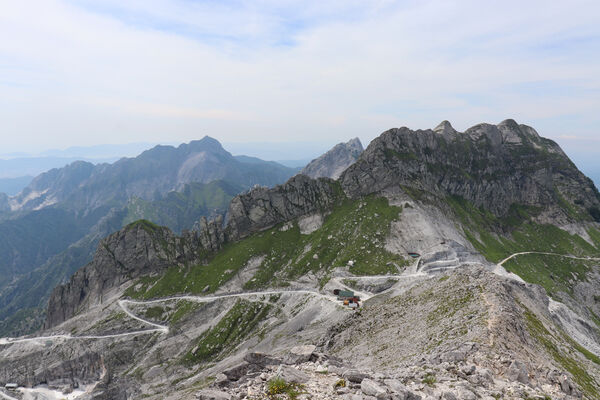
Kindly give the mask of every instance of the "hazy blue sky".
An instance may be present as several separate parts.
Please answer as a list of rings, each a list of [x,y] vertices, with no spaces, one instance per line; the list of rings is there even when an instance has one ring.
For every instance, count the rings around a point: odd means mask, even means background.
[[[183,142],[209,135],[226,142],[263,141],[319,141],[335,143],[358,135],[365,143],[390,127],[428,128],[447,118],[460,131],[479,122],[499,122],[507,117],[533,126],[543,135],[555,139],[564,146],[590,152],[600,148],[600,1],[367,1],[361,0],[315,1],[69,0],[4,1],[0,18],[0,109],[2,153],[105,143],[152,142]]]

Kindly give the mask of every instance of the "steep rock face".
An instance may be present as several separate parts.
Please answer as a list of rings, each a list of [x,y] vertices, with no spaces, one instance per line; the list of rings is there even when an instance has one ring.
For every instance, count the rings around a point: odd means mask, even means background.
[[[217,251],[225,241],[225,233],[223,227],[223,216],[219,216],[212,220],[207,220],[205,216],[195,223],[193,230],[194,231],[198,232],[198,237],[203,248],[212,251]]]
[[[506,214],[512,204],[518,204],[552,208],[557,214],[557,222],[565,222],[576,219],[599,220],[594,214],[600,205],[600,196],[593,183],[580,172],[554,141],[540,137],[534,129],[525,125],[518,125],[514,120],[507,120],[497,125],[479,124],[462,133],[455,131],[446,120],[433,130],[413,130],[402,128],[389,130],[373,141],[355,164],[349,167],[340,178],[343,188],[350,196],[355,197],[393,187],[403,186],[436,194],[441,197],[452,195],[460,196],[500,216]]]
[[[355,138],[345,143],[340,143],[316,159],[312,160],[309,164],[302,169],[301,173],[313,178],[326,177],[334,179],[338,179],[342,172],[356,161],[360,155],[364,150],[359,138]]]
[[[132,278],[144,275],[161,272],[170,266],[182,265],[187,261],[199,258],[201,249],[198,245],[199,241],[196,236],[190,233],[180,237],[176,236],[167,228],[155,226],[146,221],[139,221],[104,239],[99,245],[92,262],[75,273],[71,278],[69,282],[54,289],[49,301],[45,329],[54,326],[66,320],[87,307],[102,303],[107,292]]]
[[[103,297],[112,289],[132,279],[145,275],[162,272],[168,268],[183,265],[187,262],[202,262],[207,254],[217,252],[225,242],[237,240],[280,223],[330,207],[344,195],[335,181],[326,178],[315,180],[303,175],[297,175],[284,184],[270,189],[260,187],[234,198],[230,205],[225,226],[222,216],[210,221],[202,217],[192,231],[184,232],[182,236],[177,236],[167,228],[159,227],[146,221],[136,222],[101,241],[92,262],[75,273],[69,282],[54,289],[49,301],[45,328],[53,327],[68,319],[81,310],[103,302]]]
[[[245,237],[250,234],[316,211],[328,208],[340,199],[341,193],[335,181],[325,178],[315,180],[303,175],[297,175],[284,184],[271,189],[265,188],[256,188],[248,193],[237,196],[231,202],[227,216],[226,232],[229,240],[235,240]]]

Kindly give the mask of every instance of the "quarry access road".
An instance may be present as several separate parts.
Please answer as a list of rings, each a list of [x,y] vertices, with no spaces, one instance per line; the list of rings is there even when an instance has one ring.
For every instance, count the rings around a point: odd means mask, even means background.
[[[527,252],[522,252],[514,253],[501,261],[496,265],[501,266],[505,263],[513,258],[521,255],[532,254],[548,255],[561,257],[580,260],[595,261],[600,261],[600,258],[588,257],[580,257],[574,256],[555,253],[545,252],[529,251]]]
[[[0,389],[0,397],[8,400],[19,400],[19,399],[12,397],[6,394]]]
[[[156,333],[166,334],[170,331],[168,326],[155,323],[140,317],[130,311],[127,305],[144,305],[162,303],[168,301],[185,300],[202,303],[217,301],[222,299],[251,297],[269,295],[278,295],[290,293],[315,295],[338,304],[337,298],[332,295],[327,295],[314,291],[302,289],[303,290],[278,290],[227,294],[208,296],[193,296],[187,295],[175,296],[157,299],[140,301],[123,299],[118,301],[119,307],[130,317],[144,324],[149,325],[151,329],[142,330],[116,334],[75,336],[68,334],[61,334],[49,336],[25,338],[0,338],[0,345],[31,342],[40,342],[57,339],[70,340],[83,340],[90,339],[95,340],[115,338],[145,334]],[[341,280],[345,279],[355,280],[364,279],[399,279],[424,278],[431,275],[425,272],[415,272],[417,273],[385,275],[333,277],[331,280],[336,284],[347,287]],[[501,261],[496,265],[500,266],[515,257],[528,254],[538,254],[592,261],[600,261],[600,258],[580,257],[555,253],[530,251],[514,253]],[[371,298],[371,294],[354,291],[364,300]],[[451,270],[457,267],[434,268],[427,272],[433,272],[437,270]],[[0,391],[0,396],[11,399]]]
[[[75,336],[68,334],[60,334],[48,336],[25,338],[18,339],[16,338],[0,338],[0,345],[33,342],[38,342],[58,339],[69,340],[80,340],[93,339],[95,340],[100,339],[115,338],[127,336],[132,336],[140,334],[144,334],[158,332],[165,332],[164,327],[151,329],[130,332],[117,334],[101,335],[91,335]]]
[[[119,300],[118,305],[128,316],[153,328],[142,330],[123,333],[106,335],[89,335],[75,336],[68,334],[60,334],[48,336],[15,339],[11,338],[0,338],[0,345],[33,342],[41,342],[59,339],[67,340],[106,339],[153,333],[159,333],[164,334],[169,332],[169,326],[158,324],[139,317],[129,310],[126,304],[143,305],[161,303],[167,301],[187,300],[202,303],[210,302],[229,298],[252,297],[266,295],[275,295],[289,293],[295,293],[316,295],[333,302],[337,302],[335,296],[328,296],[314,291],[306,290],[281,290],[279,291],[269,291],[228,294],[213,296],[194,296],[184,295],[144,301],[124,300]]]

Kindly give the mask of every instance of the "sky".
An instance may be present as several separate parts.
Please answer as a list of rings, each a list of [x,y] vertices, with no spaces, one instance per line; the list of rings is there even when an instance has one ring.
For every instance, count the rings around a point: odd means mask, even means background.
[[[360,136],[364,144],[391,127],[432,128],[445,119],[461,131],[480,122],[498,123],[508,117],[534,127],[541,135],[554,139],[571,153],[597,153],[600,146],[600,31],[600,1],[544,1],[439,1],[335,0],[331,1],[259,0],[254,1],[134,0],[24,0],[3,2],[0,17],[0,137],[2,152],[32,152],[75,146],[145,142],[154,143],[181,143],[209,135],[225,142],[308,142],[332,144]]]

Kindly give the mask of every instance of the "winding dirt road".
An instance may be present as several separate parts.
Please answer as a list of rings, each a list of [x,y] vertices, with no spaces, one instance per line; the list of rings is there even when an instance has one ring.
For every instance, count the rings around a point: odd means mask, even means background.
[[[0,345],[30,342],[42,342],[59,339],[68,340],[94,340],[107,339],[146,334],[157,333],[166,334],[170,331],[168,326],[159,324],[140,317],[132,312],[127,305],[145,305],[161,303],[168,301],[184,300],[202,303],[211,302],[229,298],[241,298],[292,293],[313,295],[337,303],[337,298],[332,295],[326,295],[316,291],[308,290],[273,290],[269,291],[238,293],[209,296],[196,296],[184,295],[143,301],[127,300],[119,300],[118,305],[129,317],[149,326],[149,329],[116,334],[102,335],[91,335],[75,336],[67,334],[27,338],[0,338]],[[431,274],[423,272],[392,275],[358,276],[338,277],[331,278],[334,283],[341,286],[348,287],[342,283],[344,279],[358,280],[365,279],[396,279],[425,278]],[[533,254],[549,255],[574,259],[593,261],[600,261],[600,258],[580,257],[555,253],[530,251],[514,253],[499,262],[496,266],[501,266],[508,261],[520,255]],[[370,298],[372,294],[355,291],[364,301]],[[427,272],[433,272],[437,270],[450,270],[457,267],[443,267],[432,269]],[[5,394],[0,391],[0,396],[6,398],[13,399]],[[474,264],[469,262],[461,264]]]
[[[508,261],[517,256],[529,254],[534,254],[549,255],[567,258],[581,260],[596,261],[600,261],[600,258],[586,257],[580,257],[555,253],[545,252],[530,251],[528,252],[523,252],[515,253],[504,259],[497,264],[497,265],[501,266]]]

